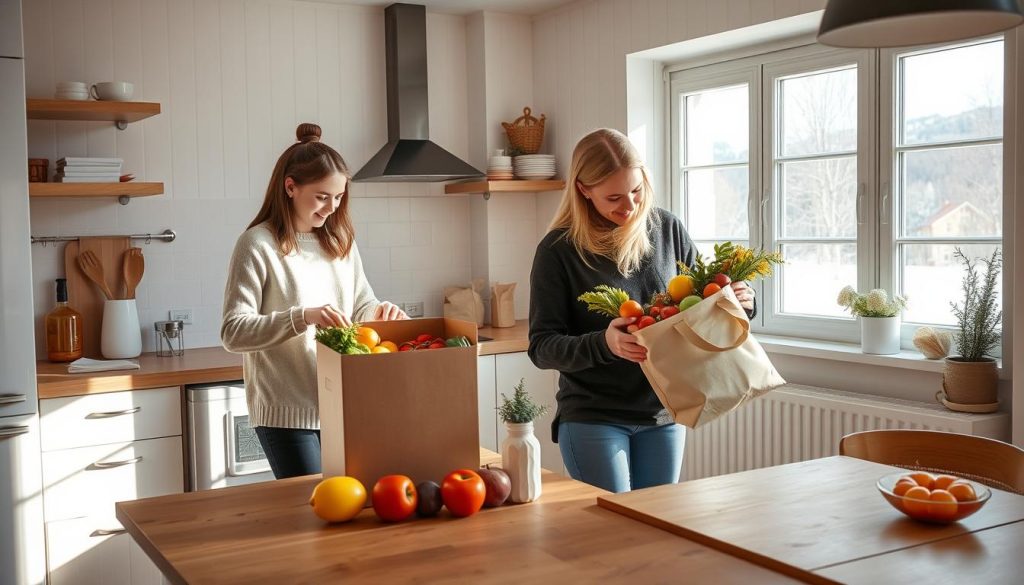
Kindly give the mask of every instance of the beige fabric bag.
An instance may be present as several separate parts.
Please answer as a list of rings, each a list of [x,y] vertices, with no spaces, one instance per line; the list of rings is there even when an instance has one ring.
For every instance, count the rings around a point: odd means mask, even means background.
[[[776,370],[759,344],[749,331],[749,321],[730,287],[726,288],[677,315],[636,332],[639,344],[648,349],[648,358],[640,365],[662,403],[677,423],[696,428],[725,414],[744,403],[786,383]]]
[[[445,287],[444,292],[443,314],[445,318],[457,319],[476,323],[481,328],[484,324],[484,309],[482,299],[479,292],[483,285],[483,279],[475,279],[466,287]]]
[[[492,287],[491,294],[491,327],[512,327],[516,325],[514,294],[516,283],[501,284],[496,282]]]

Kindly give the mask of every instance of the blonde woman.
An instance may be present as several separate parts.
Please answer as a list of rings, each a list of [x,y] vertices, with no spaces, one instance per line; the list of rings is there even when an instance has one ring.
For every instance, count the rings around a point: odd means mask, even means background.
[[[698,252],[679,219],[667,211],[656,207],[647,172],[629,138],[614,129],[601,129],[584,136],[575,147],[565,192],[549,232],[537,247],[532,270],[528,355],[536,366],[560,371],[556,413],[552,426],[553,439],[558,443],[566,467],[573,478],[616,493],[678,481],[683,458],[684,428],[673,423],[638,366],[646,357],[646,350],[625,329],[635,318],[609,318],[590,311],[576,297],[602,283],[625,290],[632,298],[646,303],[655,293],[666,291],[667,281],[677,273],[677,260],[692,266]],[[743,308],[754,312],[753,290],[739,281],[732,286]]]
[[[281,154],[271,175],[261,210],[237,242],[229,265],[220,338],[226,350],[243,354],[243,373],[250,419],[277,479],[321,472],[321,461],[314,335],[315,327],[349,325],[352,321],[404,319],[406,315],[393,303],[377,301],[364,273],[348,209],[350,172],[337,150],[320,142],[321,128],[314,124],[300,124],[296,130],[297,141]]]

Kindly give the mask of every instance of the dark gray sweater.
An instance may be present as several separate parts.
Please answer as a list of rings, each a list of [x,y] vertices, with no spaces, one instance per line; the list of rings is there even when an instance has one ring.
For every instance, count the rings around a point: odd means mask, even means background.
[[[552,438],[557,442],[557,427],[561,421],[651,425],[671,422],[639,365],[612,354],[604,337],[610,317],[589,311],[576,297],[602,283],[622,289],[643,305],[655,294],[666,290],[668,280],[678,273],[676,262],[681,261],[693,266],[697,251],[680,220],[664,209],[656,208],[651,212],[650,235],[654,250],[643,262],[638,271],[628,277],[621,276],[613,260],[601,257],[591,257],[592,269],[586,266],[572,244],[563,237],[565,230],[554,230],[548,233],[537,247],[532,270],[529,321],[529,355],[536,367],[560,371],[556,414],[552,427]]]

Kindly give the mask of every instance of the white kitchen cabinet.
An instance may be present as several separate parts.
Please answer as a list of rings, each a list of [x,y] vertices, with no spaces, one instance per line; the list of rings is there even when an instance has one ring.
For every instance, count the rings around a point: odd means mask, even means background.
[[[478,357],[478,391],[480,407],[481,446],[500,452],[501,442],[508,436],[504,423],[500,421],[494,407],[501,404],[501,395],[512,396],[518,383],[522,379],[528,392],[536,403],[549,406],[548,413],[534,421],[534,430],[541,446],[543,468],[556,472],[566,474],[558,445],[552,441],[550,427],[555,411],[555,394],[557,390],[557,371],[539,369],[534,366],[525,351]],[[490,429],[494,429],[495,435],[493,442],[487,442],[490,438]]]
[[[497,452],[498,448],[497,436],[498,422],[496,407],[495,355],[478,356],[478,364],[477,368],[478,382],[479,438],[481,447]]]
[[[115,516],[114,502],[184,492],[184,477],[180,387],[159,388],[40,400],[40,420],[42,452],[43,498],[46,522],[47,562],[51,585],[101,583],[107,585],[155,585],[163,582],[160,572],[124,531]]]
[[[105,585],[121,583],[135,585],[160,585],[167,582],[159,570],[113,517],[91,516],[82,518],[50,522],[46,523],[47,554],[50,568],[49,575],[49,585]]]

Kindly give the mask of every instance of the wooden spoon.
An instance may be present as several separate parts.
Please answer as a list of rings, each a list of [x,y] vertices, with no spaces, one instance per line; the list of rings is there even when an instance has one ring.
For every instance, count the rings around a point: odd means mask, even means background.
[[[77,260],[79,266],[83,273],[99,287],[109,301],[116,298],[111,291],[105,281],[103,266],[94,252],[90,251],[79,253]]]
[[[136,287],[140,282],[144,272],[144,257],[142,253],[142,249],[137,247],[132,247],[125,251],[123,265],[123,273],[126,293],[124,299],[134,299]]]

